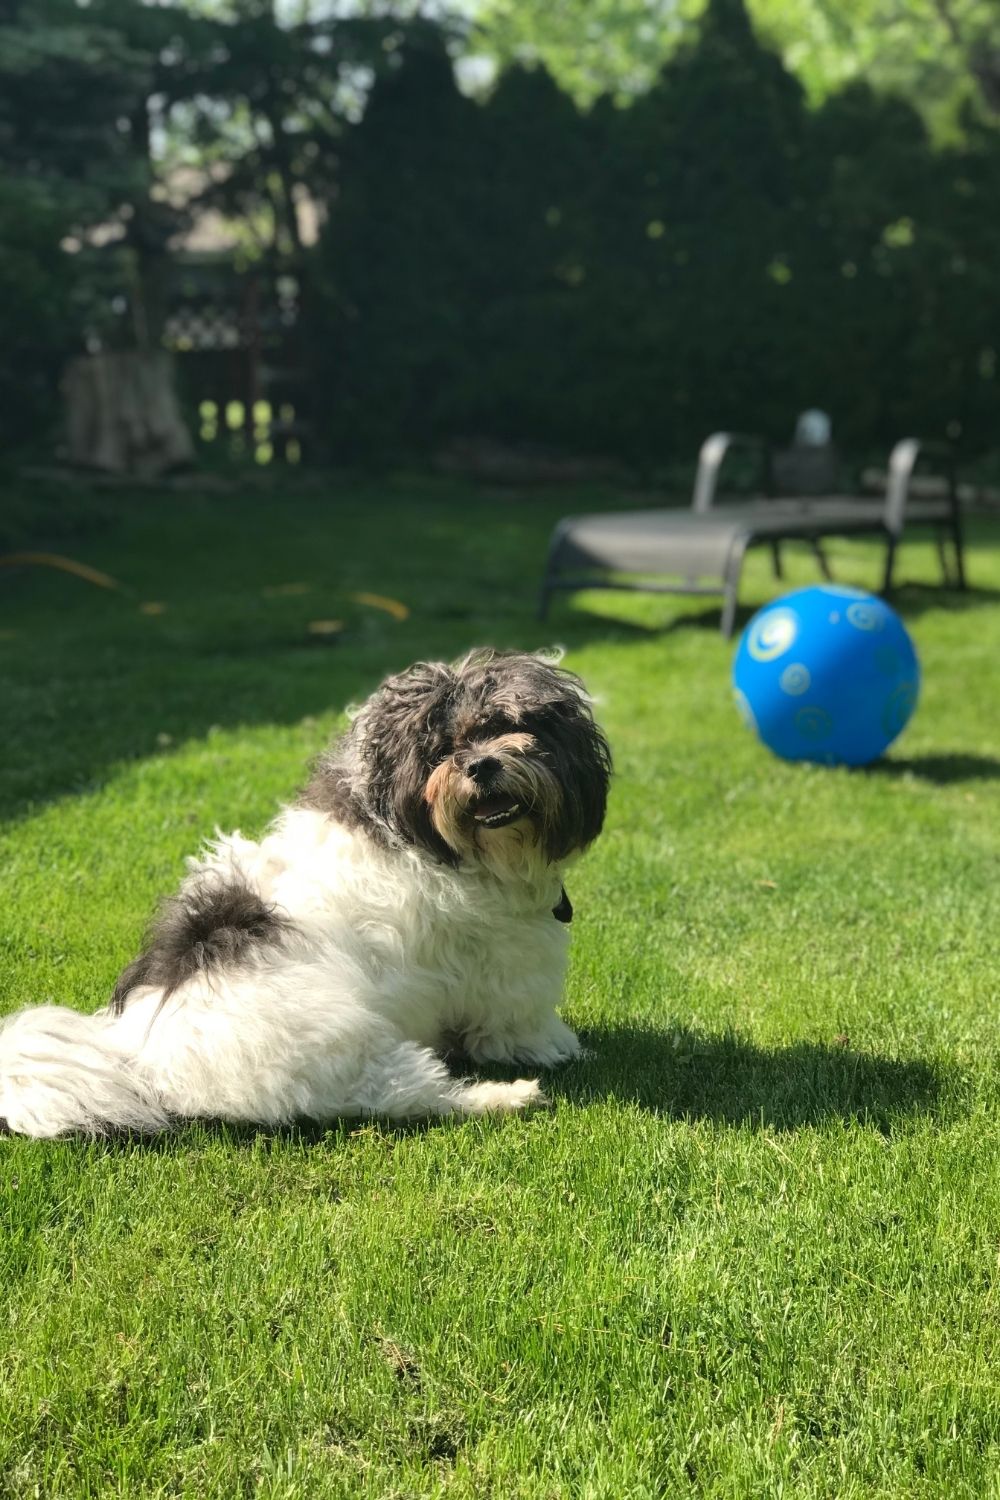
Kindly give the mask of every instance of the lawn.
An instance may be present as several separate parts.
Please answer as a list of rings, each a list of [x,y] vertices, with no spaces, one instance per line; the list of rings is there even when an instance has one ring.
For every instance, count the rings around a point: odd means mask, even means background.
[[[0,1011],[51,998],[96,1008],[136,946],[156,896],[177,882],[183,859],[216,824],[259,831],[354,700],[390,669],[483,642],[530,647],[561,639],[594,692],[617,759],[608,829],[568,883],[577,917],[565,1015],[588,1036],[590,1056],[545,1080],[555,1108],[536,1116],[400,1129],[354,1122],[276,1135],[196,1124],[152,1143],[1,1142],[0,1498],[106,1497],[625,1500],[666,1496],[984,1496],[1000,1494],[1000,1062],[996,934],[1000,841],[1000,559],[997,529],[973,529],[967,598],[919,585],[936,575],[929,545],[904,548],[900,602],[923,659],[926,688],[916,718],[885,764],[857,773],[779,764],[743,728],[728,697],[729,646],[704,601],[595,595],[559,602],[545,628],[532,617],[547,530],[562,511],[608,504],[607,494],[512,496],[402,480],[268,495],[130,497],[116,523],[73,544],[73,554],[129,586],[116,594],[47,570],[0,575],[0,691],[3,710]],[[841,582],[875,582],[878,549],[841,542],[831,552]],[[765,599],[773,587],[762,556],[748,568],[747,598]],[[407,621],[351,597],[361,590],[404,601]],[[794,580],[815,576],[804,552],[791,558]],[[342,620],[338,634],[309,632],[315,620]]]

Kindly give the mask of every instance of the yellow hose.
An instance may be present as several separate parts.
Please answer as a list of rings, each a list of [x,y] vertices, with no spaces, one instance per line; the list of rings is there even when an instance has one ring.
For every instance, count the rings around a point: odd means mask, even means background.
[[[404,621],[409,618],[410,610],[406,605],[394,599],[371,593],[364,592],[351,595],[354,602],[383,610],[399,621]]]
[[[114,578],[89,566],[59,555],[40,552],[20,552],[0,556],[0,567],[11,567],[29,565],[45,566],[69,573],[102,588],[110,590],[119,590],[122,586]]]

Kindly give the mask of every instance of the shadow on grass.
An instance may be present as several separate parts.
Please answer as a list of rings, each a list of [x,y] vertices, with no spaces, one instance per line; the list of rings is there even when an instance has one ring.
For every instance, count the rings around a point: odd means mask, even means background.
[[[916,583],[903,583],[894,587],[887,597],[888,602],[904,617],[915,617],[930,610],[943,608],[956,613],[966,613],[985,606],[994,606],[1000,603],[1000,590],[990,587],[970,586],[963,590],[950,586]]]
[[[591,1030],[583,1037],[590,1055],[547,1081],[553,1097],[579,1103],[609,1098],[676,1119],[713,1121],[725,1124],[788,1130],[836,1119],[861,1122],[888,1134],[905,1117],[934,1110],[939,1100],[942,1080],[933,1066],[919,1059],[896,1059],[853,1049],[847,1040],[826,1044],[804,1041],[767,1048],[733,1034],[711,1035],[680,1028],[667,1033],[643,1027],[611,1026]]]
[[[719,599],[705,605],[695,605],[658,623],[641,626],[621,615],[609,613],[590,613],[576,606],[552,609],[543,624],[543,628],[549,627],[552,634],[561,637],[561,633],[570,630],[589,620],[595,624],[599,622],[605,627],[605,635],[613,638],[633,634],[639,637],[668,636],[678,632],[693,629],[720,632],[721,613],[723,600],[720,593]],[[737,606],[732,643],[736,642],[743,627],[751,618],[757,607]],[[678,599],[684,596],[661,594],[654,597]],[[626,599],[632,596],[630,592],[624,592],[617,597]],[[614,598],[614,590],[606,590],[605,597]]]
[[[438,1117],[398,1121],[381,1118],[347,1118],[327,1121],[301,1120],[281,1125],[238,1123],[212,1119],[177,1119],[175,1126],[149,1135],[117,1128],[97,1137],[69,1135],[50,1141],[50,1145],[87,1153],[116,1156],[135,1154],[151,1155],[196,1154],[200,1149],[219,1142],[239,1150],[254,1150],[266,1154],[277,1148],[285,1149],[290,1145],[308,1149],[324,1146],[336,1150],[353,1138],[368,1136],[389,1140],[424,1134],[443,1123]],[[0,1118],[0,1137],[14,1141],[30,1141],[29,1137],[13,1134],[4,1120]]]
[[[873,775],[887,777],[899,777],[907,775],[938,785],[945,785],[976,780],[1000,780],[1000,759],[991,756],[960,752],[948,752],[907,757],[894,757],[880,760],[867,767],[857,769],[856,775]]]
[[[905,619],[913,619],[931,610],[945,609],[957,613],[965,613],[981,607],[1000,604],[1000,589],[968,587],[965,591],[933,585],[913,584],[900,586],[887,596],[887,602]],[[721,593],[717,602],[692,606],[656,627],[648,626],[648,632],[666,635],[691,629],[720,633],[722,598]],[[797,588],[808,586],[808,582],[772,580],[767,599],[751,605],[737,605],[731,642],[734,647],[746,625],[758,609]],[[608,615],[599,617],[608,625],[625,631],[629,624],[623,617]],[[846,578],[834,580],[840,585],[851,586],[852,581]],[[588,618],[584,612],[578,612],[576,619]],[[822,586],[823,579],[818,576],[813,582]],[[561,617],[557,613],[554,617],[557,624]]]
[[[385,676],[421,658],[454,660],[475,645],[533,651],[557,641],[573,651],[593,642],[639,640],[660,632],[633,623],[576,616],[557,625],[540,625],[526,612],[508,611],[490,622],[470,611],[430,611],[404,632],[375,641],[345,636],[335,648],[277,634],[270,640],[208,642],[203,636],[159,652],[130,643],[119,650],[114,677],[97,683],[93,692],[81,692],[82,677],[69,658],[62,674],[37,673],[45,694],[33,714],[12,722],[6,775],[0,778],[0,819],[15,819],[64,796],[86,794],[100,786],[107,774],[125,763],[158,754],[157,731],[166,731],[175,744],[203,738],[210,729],[297,723],[308,716],[341,709],[371,692]]]
[[[577,1062],[547,1075],[543,1085],[554,1104],[584,1105],[597,1101],[613,1101],[672,1119],[787,1131],[831,1121],[855,1122],[889,1135],[909,1117],[936,1110],[944,1081],[935,1067],[919,1059],[895,1059],[852,1049],[848,1041],[825,1044],[804,1041],[766,1048],[733,1034],[711,1035],[681,1028],[665,1031],[627,1025],[590,1029],[583,1037],[588,1053]],[[441,1125],[437,1118],[398,1122],[377,1120],[301,1121],[281,1128],[210,1121],[181,1122],[177,1130],[146,1138],[124,1134],[81,1146],[99,1152],[189,1153],[218,1141],[241,1150],[339,1148],[356,1136],[371,1136],[387,1141],[422,1134]],[[528,1066],[478,1066],[454,1056],[449,1060],[453,1074],[510,1079],[538,1071]]]

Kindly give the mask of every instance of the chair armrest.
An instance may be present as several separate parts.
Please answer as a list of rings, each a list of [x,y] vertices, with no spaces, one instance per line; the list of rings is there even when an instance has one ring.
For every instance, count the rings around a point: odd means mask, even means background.
[[[697,513],[704,513],[710,510],[714,503],[718,478],[724,458],[732,449],[746,449],[759,452],[762,459],[762,468],[766,470],[768,448],[764,440],[756,436],[719,431],[712,434],[703,442],[700,450],[692,500],[692,510]]]
[[[953,448],[944,443],[924,441],[916,438],[905,438],[896,443],[890,455],[885,502],[885,525],[890,534],[898,537],[903,530],[911,480],[918,460],[925,457],[940,469],[947,484],[947,499],[954,520],[958,515],[958,494],[956,457]]]

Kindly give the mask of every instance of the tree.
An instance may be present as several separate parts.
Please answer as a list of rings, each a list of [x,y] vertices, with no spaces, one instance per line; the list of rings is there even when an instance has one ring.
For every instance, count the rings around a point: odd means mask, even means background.
[[[22,442],[51,423],[56,375],[67,355],[80,345],[87,325],[102,316],[102,281],[84,247],[85,230],[113,218],[120,204],[137,191],[138,177],[122,122],[142,99],[149,79],[120,31],[96,23],[69,0],[9,0],[0,18],[0,342],[0,427],[8,441]]]
[[[373,86],[364,117],[342,143],[338,184],[316,264],[319,337],[314,346],[318,382],[328,411],[327,432],[342,454],[363,451],[383,456],[431,446],[473,374],[476,357],[468,313],[479,275],[478,259],[485,249],[478,212],[483,170],[481,110],[458,91],[443,36],[432,27],[414,28]]]
[[[951,137],[961,130],[963,112],[969,107],[988,119],[1000,117],[1000,15],[993,0],[753,0],[753,13],[764,34],[771,36],[801,75],[814,100],[851,81],[865,81],[880,91],[898,94],[918,108],[938,134]]]
[[[882,89],[903,94],[925,112],[941,134],[956,134],[967,103],[994,119],[1000,112],[1000,19],[995,0],[750,0],[749,11],[762,36],[776,47],[815,103],[852,80],[864,79]],[[513,61],[542,61],[576,98],[587,105],[603,92],[633,97],[648,87],[659,69],[694,33],[708,0],[561,0],[480,0],[475,9],[479,49],[503,66]]]
[[[501,71],[516,64],[544,66],[578,103],[588,107],[603,95],[635,96],[652,85],[661,67],[680,45],[692,38],[705,0],[563,0],[557,5],[548,0],[479,0],[472,8],[476,24],[470,43],[480,54],[495,60]]]
[[[176,239],[200,208],[215,207],[242,217],[258,254],[286,269],[305,270],[298,212],[306,188],[322,197],[332,187],[342,122],[353,113],[363,65],[386,59],[393,28],[389,20],[341,20],[332,15],[285,24],[270,0],[236,0],[226,11],[119,0],[8,0],[0,15],[0,247],[6,251],[0,282],[9,293],[4,345],[9,362],[0,380],[18,388],[17,431],[24,433],[23,407],[30,390],[37,419],[54,406],[55,372],[86,335],[104,348],[160,349],[166,316]],[[180,167],[187,167],[188,193],[178,193]]]
[[[460,95],[441,43],[405,50],[399,66],[376,84],[368,110],[344,143],[339,183],[316,259],[325,294],[315,310],[316,380],[330,414],[326,427],[341,455],[420,454],[459,434],[546,442],[629,457],[644,467],[690,454],[713,427],[750,428],[786,442],[798,411],[814,404],[831,411],[838,437],[853,451],[883,450],[904,432],[960,435],[970,449],[991,441],[1000,322],[994,267],[1000,260],[1000,136],[971,120],[964,141],[935,151],[925,121],[910,104],[856,83],[809,111],[801,84],[756,34],[742,0],[710,0],[698,37],[678,50],[652,87],[626,108],[606,97],[580,113],[543,69],[512,68],[478,106]]]
[[[589,288],[594,325],[603,327],[604,348],[600,359],[610,411],[627,424],[629,446],[638,458],[690,446],[714,426],[744,426],[751,411],[758,425],[778,437],[787,423],[796,383],[785,306],[787,246],[800,197],[805,118],[802,91],[775,54],[759,44],[740,0],[712,0],[699,37],[663,69],[656,85],[629,108],[605,111],[609,142],[592,209],[598,246]]]

